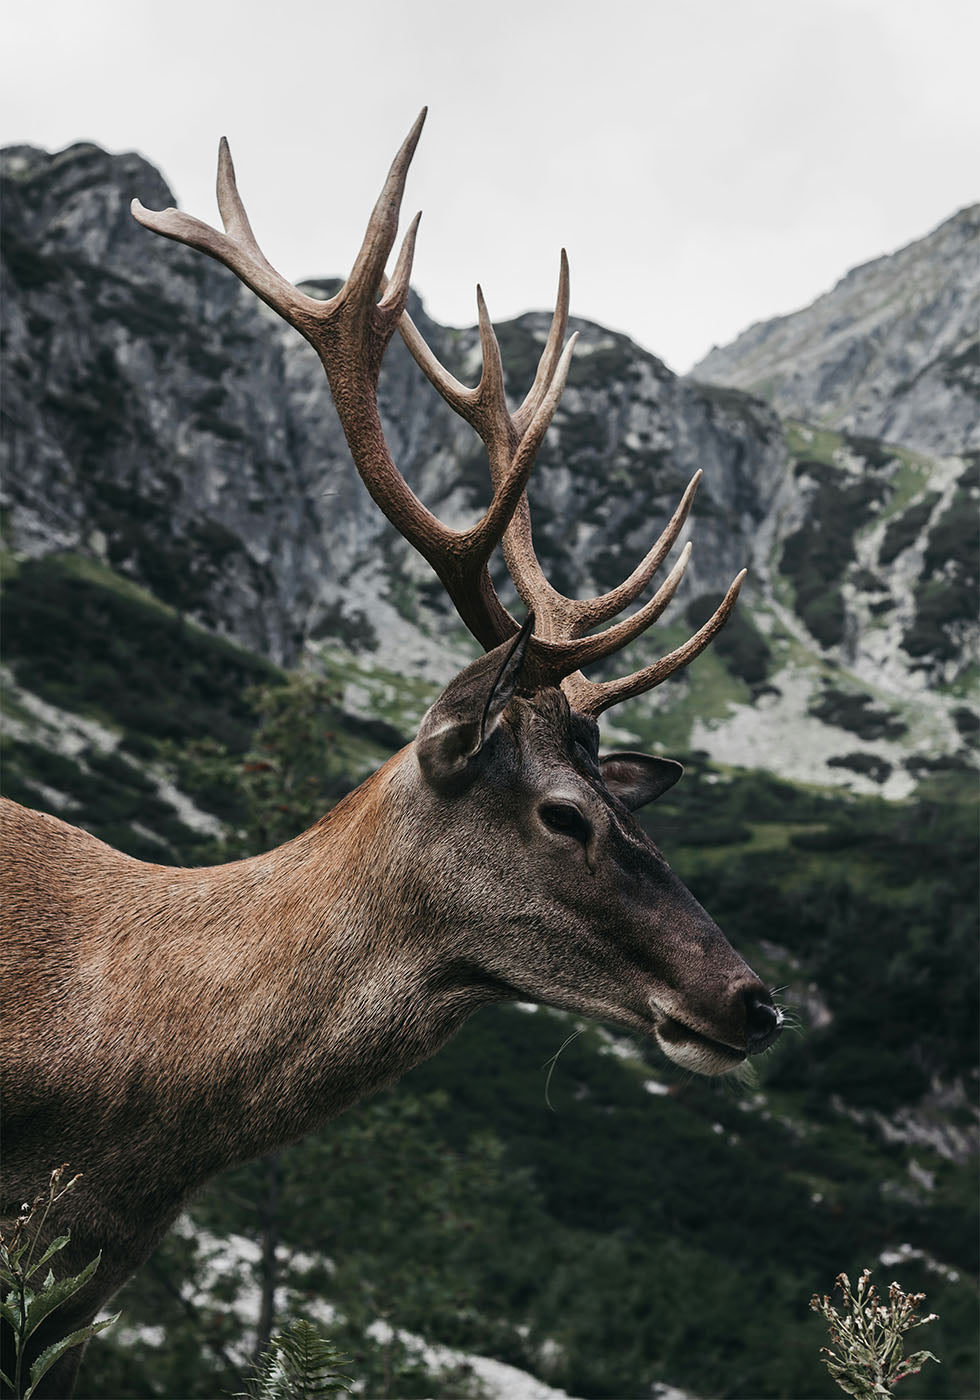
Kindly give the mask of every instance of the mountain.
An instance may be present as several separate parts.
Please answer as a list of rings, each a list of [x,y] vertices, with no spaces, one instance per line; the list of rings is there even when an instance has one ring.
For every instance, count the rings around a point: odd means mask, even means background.
[[[472,645],[424,563],[391,531],[354,474],[314,352],[221,266],[139,229],[127,211],[133,194],[153,208],[173,202],[159,174],[141,158],[79,145],[54,155],[21,146],[3,154],[5,359],[5,546],[15,560],[82,558],[142,587],[175,612],[282,665],[345,656],[361,677],[349,685],[348,706],[369,718],[392,676],[415,678],[394,721],[409,733],[432,689],[472,654]],[[677,378],[656,357],[597,325],[574,321],[581,335],[566,394],[532,477],[531,497],[540,556],[555,584],[573,595],[608,588],[630,572],[698,466],[706,473],[689,527],[696,549],[682,592],[662,625],[630,650],[630,668],[690,633],[740,566],[750,564],[750,579],[723,641],[670,684],[616,713],[618,732],[646,745],[703,750],[721,762],[768,766],[785,776],[902,796],[938,761],[954,772],[970,765],[966,694],[974,645],[975,467],[965,455],[935,457],[892,443],[779,417],[759,399],[728,387]],[[482,447],[423,380],[396,336],[383,371],[380,406],[394,454],[409,483],[429,507],[455,525],[475,518],[488,498]],[[512,393],[524,392],[548,322],[534,312],[498,328]],[[412,312],[436,352],[462,377],[478,372],[477,332],[440,328],[414,300]],[[963,238],[969,221],[958,215],[945,236]],[[324,296],[337,284],[325,280],[306,289]]]
[[[764,398],[782,415],[865,436],[884,439],[933,456],[980,449],[980,203],[959,211],[926,237],[848,272],[834,288],[801,311],[755,324],[728,346],[713,349],[692,371],[692,378],[745,390]]]
[[[691,669],[616,715],[606,734],[684,757],[686,779],[652,808],[648,827],[676,870],[802,1024],[760,1059],[752,1082],[677,1076],[648,1045],[542,1008],[491,1007],[399,1085],[273,1159],[241,1166],[205,1191],[118,1301],[124,1317],[85,1357],[85,1394],[207,1397],[241,1390],[261,1292],[286,1312],[318,1318],[351,1356],[350,1372],[368,1395],[483,1396],[459,1353],[496,1358],[574,1396],[792,1396],[826,1394],[821,1329],[806,1304],[841,1268],[924,1289],[941,1319],[923,1338],[944,1364],[905,1382],[910,1400],[965,1395],[976,1376],[976,1021],[974,687],[975,465],[966,451],[941,456],[779,414],[742,390],[679,379],[624,337],[580,321],[582,348],[531,486],[541,557],[556,583],[572,592],[612,586],[644,551],[696,466],[706,470],[694,517],[695,561],[668,623],[630,651],[630,666],[688,634],[744,561],[753,571],[733,621]],[[140,231],[127,213],[132,195],[160,208],[173,197],[147,162],[82,145],[54,155],[22,147],[4,153],[4,688],[3,789],[9,796],[65,817],[133,855],[164,864],[208,864],[286,839],[406,740],[441,680],[473,649],[425,565],[389,530],[353,472],[313,352],[219,266]],[[424,501],[456,525],[474,517],[487,497],[483,454],[394,343],[380,394],[393,452]],[[533,313],[498,328],[515,396],[526,386],[548,319]],[[478,373],[477,334],[431,323],[416,300],[412,312],[437,352],[459,376]],[[435,1377],[410,1339],[453,1353]]]
[[[334,631],[362,651],[382,648],[410,669],[415,659],[401,642],[407,628],[430,669],[439,665],[402,594],[433,593],[429,571],[391,531],[355,476],[315,354],[228,273],[208,259],[148,235],[127,212],[133,192],[153,207],[173,202],[159,175],[136,156],[111,157],[93,147],[76,147],[53,157],[21,148],[5,155],[8,426],[5,436],[14,548],[33,556],[67,548],[97,555],[205,623],[281,661],[293,662],[306,644]],[[781,431],[772,413],[737,399],[729,407],[679,381],[657,360],[596,326],[580,325],[584,339],[551,449],[540,462],[542,551],[568,587],[602,586],[639,554],[698,464],[707,472],[703,559],[692,575],[701,588],[726,586],[744,556],[743,528],[760,520],[784,466]],[[487,500],[488,476],[478,440],[426,385],[398,339],[386,359],[380,403],[395,457],[414,490],[451,521],[477,515]],[[437,353],[461,373],[473,371],[478,337],[436,327],[413,300],[412,310]],[[528,372],[548,323],[532,314],[500,332],[509,369],[520,377]],[[444,635],[450,609],[433,596],[438,620],[429,633]],[[306,290],[326,296],[335,284],[321,283]]]

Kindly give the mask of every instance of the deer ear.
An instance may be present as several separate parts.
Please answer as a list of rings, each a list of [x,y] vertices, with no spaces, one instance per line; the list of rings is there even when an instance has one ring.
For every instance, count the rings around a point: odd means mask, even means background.
[[[495,729],[519,682],[534,624],[534,615],[530,613],[519,633],[466,668],[453,680],[423,718],[415,743],[416,753],[423,775],[431,786],[441,791],[459,790],[475,778],[487,740]]]
[[[610,792],[630,810],[635,810],[658,798],[678,781],[683,773],[683,766],[677,761],[635,752],[618,752],[600,757],[600,767],[604,783]]]

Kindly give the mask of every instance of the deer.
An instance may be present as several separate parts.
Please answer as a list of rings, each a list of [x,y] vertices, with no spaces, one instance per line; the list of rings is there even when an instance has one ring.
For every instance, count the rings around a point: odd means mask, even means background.
[[[89,1321],[147,1258],[191,1194],[221,1170],[294,1142],[435,1053],[478,1007],[505,1001],[545,1004],[650,1038],[678,1067],[705,1075],[723,1075],[774,1044],[783,1020],[768,991],[675,874],[632,814],[670,789],[683,773],[678,761],[635,752],[600,753],[597,719],[607,708],[647,691],[693,661],[730,617],[745,573],[737,575],[712,617],[683,644],[626,677],[592,681],[582,670],[619,650],[662,616],[692,553],[689,542],[655,594],[618,622],[611,621],[639,599],[682,532],[700,476],[697,472],[660,537],[627,579],[604,596],[571,600],[550,585],[535,554],[525,485],[562,393],[576,337],[566,339],[570,276],[563,251],[554,314],[532,385],[515,411],[506,399],[500,351],[481,290],[477,288],[482,374],[475,388],[460,383],[436,358],[405,311],[419,216],[410,223],[388,280],[406,178],[426,114],[423,109],[391,165],[350,275],[328,301],[307,296],[274,270],[257,243],[240,197],[228,144],[220,143],[216,192],[224,232],[173,208],[154,213],[133,200],[133,214],[144,228],[217,259],[306,338],[320,358],[356,470],[385,517],[431,565],[483,654],[453,678],[422,718],[416,737],[306,832],[269,853],[221,866],[183,869],[137,861],[55,817],[4,801],[4,1213],[9,1219],[62,1159],[84,1174],[57,1225],[72,1230],[67,1263],[80,1267],[101,1250],[101,1265],[82,1293],[38,1330],[35,1351]],[[382,359],[396,328],[431,385],[482,439],[489,462],[491,502],[476,525],[453,530],[430,513],[399,473],[385,440],[376,399]],[[487,566],[498,545],[527,615],[520,623],[501,602]],[[47,1374],[37,1395],[70,1395],[80,1355],[76,1347]]]

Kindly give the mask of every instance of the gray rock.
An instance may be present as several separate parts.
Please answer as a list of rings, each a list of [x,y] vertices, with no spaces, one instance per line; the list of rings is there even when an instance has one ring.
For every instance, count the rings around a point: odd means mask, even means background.
[[[783,415],[895,442],[932,454],[958,453],[980,447],[980,204],[963,209],[925,238],[850,271],[831,291],[796,313],[753,325],[727,347],[713,349],[692,371],[692,379],[727,385],[761,395]]]
[[[292,663],[308,640],[332,631],[359,649],[378,642],[376,614],[393,629],[406,622],[437,633],[450,615],[431,588],[424,588],[441,619],[427,625],[402,595],[426,583],[429,574],[372,504],[351,466],[319,362],[309,347],[222,268],[206,258],[148,234],[128,214],[134,193],[151,208],[173,203],[160,177],[141,158],[78,145],[56,155],[19,147],[5,154],[8,429],[4,437],[11,543],[23,554],[69,549],[95,553],[198,620],[274,658]],[[724,587],[746,558],[746,541],[786,463],[780,425],[772,413],[742,397],[698,392],[623,337],[577,321],[582,340],[566,396],[536,470],[532,493],[543,561],[567,591],[609,587],[644,553],[697,465],[705,468],[695,583],[700,589]],[[393,454],[414,491],[452,524],[474,520],[488,503],[488,476],[480,443],[437,397],[397,339],[387,355],[379,400]],[[524,393],[548,319],[530,314],[500,330],[510,364],[522,367],[513,393]],[[436,327],[413,298],[412,313],[437,353],[456,369],[473,368],[477,336]]]
[[[339,646],[369,665],[435,682],[445,679],[474,649],[425,562],[389,527],[354,472],[317,357],[304,341],[213,260],[147,233],[128,214],[131,197],[158,209],[174,202],[160,175],[142,159],[80,144],[56,155],[22,146],[4,152],[5,547],[23,558],[70,552],[96,557],[193,620],[285,665]],[[737,388],[681,379],[623,335],[577,320],[580,339],[565,395],[533,472],[530,493],[539,557],[556,586],[575,597],[613,587],[646,552],[697,467],[706,473],[689,529],[695,543],[693,562],[668,619],[610,665],[632,670],[694,629],[692,601],[719,594],[743,564],[752,568],[738,613],[716,655],[627,709],[639,740],[701,747],[728,761],[776,767],[790,776],[900,795],[911,788],[925,759],[962,750],[956,686],[975,644],[968,520],[975,480],[959,458],[933,462],[872,441],[783,424],[769,405]],[[854,406],[880,381],[865,368],[874,359],[920,386],[891,396],[884,423],[901,425],[929,395],[936,364],[961,354],[972,283],[958,272],[943,286],[933,262],[959,269],[978,211],[966,211],[937,232],[933,261],[912,249],[849,275],[838,289],[837,359],[810,359],[794,327],[757,328],[758,341],[797,357],[794,383],[820,377],[823,408],[851,393],[845,420],[865,422]],[[418,497],[452,526],[475,522],[490,498],[483,447],[429,386],[396,336],[383,365],[379,404],[393,456]],[[531,312],[498,328],[511,396],[518,401],[530,382],[550,318]],[[413,297],[411,313],[436,353],[456,375],[473,382],[479,371],[478,333],[437,326]],[[966,395],[957,387],[946,405],[945,429],[963,438]],[[908,306],[902,335],[911,347],[900,357],[887,306]],[[514,597],[499,562],[494,571],[505,599]],[[307,283],[312,295],[329,295],[337,283]],[[828,700],[827,668],[840,671]]]

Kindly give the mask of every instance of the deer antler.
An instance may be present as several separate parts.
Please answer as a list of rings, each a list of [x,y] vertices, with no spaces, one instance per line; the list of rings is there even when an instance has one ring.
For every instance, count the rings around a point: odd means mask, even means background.
[[[568,264],[563,250],[553,322],[530,391],[514,414],[507,406],[499,346],[479,287],[477,291],[483,370],[474,389],[461,384],[438,361],[405,311],[419,215],[404,236],[390,283],[383,272],[395,239],[405,180],[426,114],[424,108],[393,162],[348,279],[335,296],[323,302],[300,292],[271,266],[256,241],[240,197],[227,140],[219,145],[217,196],[224,233],[174,208],[152,213],[134,199],[132,213],[143,226],[221,261],[308,340],[320,357],[354,462],[370,493],[392,524],[431,564],[471,633],[489,650],[515,633],[519,626],[500,601],[488,574],[488,560],[499,542],[519,595],[536,617],[527,675],[534,685],[562,685],[572,705],[591,715],[657,684],[699,654],[729,617],[744,574],[739,574],[716,613],[687,643],[652,665],[620,680],[597,683],[580,674],[580,668],[618,650],[656,620],[672,598],[691,554],[689,544],[657,593],[640,610],[604,631],[583,636],[636,600],[675,542],[687,516],[701,473],[696,473],[657,543],[622,585],[595,599],[564,598],[546,579],[533,549],[526,485],[533,461],[561,397],[577,335],[563,345],[568,316]],[[436,518],[410,490],[389,453],[376,403],[380,364],[396,326],[421,368],[451,407],[475,428],[487,449],[493,490],[491,504],[479,522],[467,530],[455,531]]]
[[[556,364],[494,490],[493,500],[483,518],[469,530],[455,531],[441,522],[419,501],[396,468],[386,444],[377,407],[377,385],[382,358],[406,303],[419,214],[404,237],[391,282],[385,288],[384,267],[393,246],[406,175],[425,117],[424,109],[396,156],[375,207],[349,278],[335,296],[323,302],[302,294],[272,267],[257,244],[239,195],[227,140],[220,141],[217,192],[225,233],[175,209],[152,213],[134,199],[132,213],[143,226],[221,261],[308,340],[323,362],[339,417],[358,471],[375,501],[395,527],[426,558],[444,584],[464,622],[487,649],[494,646],[518,627],[502,606],[489,579],[487,564],[519,501],[536,452],[559,399],[571,352],[570,345]]]

